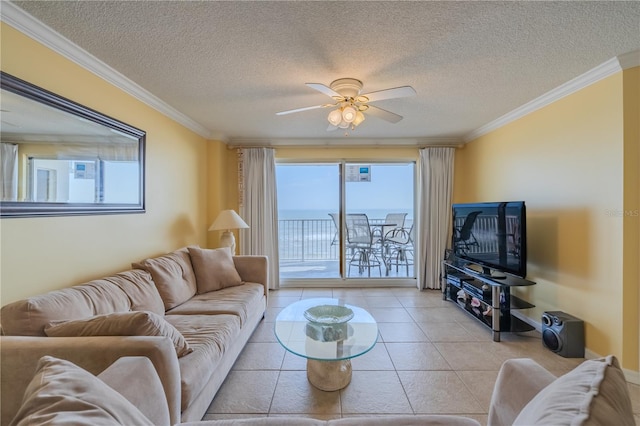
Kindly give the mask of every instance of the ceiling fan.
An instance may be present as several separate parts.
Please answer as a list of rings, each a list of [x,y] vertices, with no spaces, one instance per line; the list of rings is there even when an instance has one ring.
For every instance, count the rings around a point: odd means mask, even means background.
[[[335,130],[339,128],[352,130],[365,120],[364,112],[392,123],[396,123],[402,120],[402,116],[375,106],[369,103],[383,100],[415,96],[417,92],[410,86],[404,86],[361,94],[363,83],[359,80],[352,78],[340,78],[332,82],[329,86],[319,83],[306,83],[307,86],[332,98],[334,103],[329,103],[279,112],[275,115],[283,115],[321,108],[336,107],[328,115],[329,126],[327,130]]]

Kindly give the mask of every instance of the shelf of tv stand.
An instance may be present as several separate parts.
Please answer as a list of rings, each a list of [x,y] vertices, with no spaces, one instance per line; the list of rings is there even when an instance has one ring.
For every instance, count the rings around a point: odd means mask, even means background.
[[[452,274],[464,279],[474,279],[490,286],[493,295],[494,289],[509,296],[509,308],[494,303],[490,296],[482,298],[462,287],[462,282],[458,283],[446,279],[443,288],[443,298],[448,298],[461,307],[464,311],[492,329],[493,341],[500,341],[500,332],[522,332],[534,330],[532,326],[511,314],[511,310],[528,309],[536,306],[516,296],[510,294],[510,288],[535,285],[533,281],[511,276],[498,279],[482,273],[471,270],[465,267],[467,262],[456,259],[454,261],[446,260],[443,263],[447,279]],[[486,318],[479,318],[458,302],[457,298],[453,298],[450,292],[451,286],[463,291],[468,295],[479,300],[486,306],[492,306],[492,315],[498,315],[497,322],[488,323]]]
[[[510,309],[514,310],[527,309],[535,307],[536,306],[514,295],[510,295]],[[477,298],[484,303],[488,305],[492,304],[491,298],[484,299],[486,298],[479,298],[470,292],[466,291],[470,295]],[[448,283],[454,286],[459,289],[465,291],[462,286],[454,283]]]

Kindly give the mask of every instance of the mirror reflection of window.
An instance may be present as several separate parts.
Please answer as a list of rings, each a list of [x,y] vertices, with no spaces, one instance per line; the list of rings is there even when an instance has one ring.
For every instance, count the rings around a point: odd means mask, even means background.
[[[37,168],[36,173],[36,196],[35,198],[37,202],[51,202],[56,201],[57,187],[56,189],[57,179],[57,171],[51,169]]]
[[[31,174],[29,189],[26,195],[27,200],[39,202],[76,203],[139,203],[139,192],[137,187],[127,184],[139,176],[138,162],[129,161],[103,161],[96,159],[70,160],[29,158]]]
[[[0,143],[0,200],[5,201],[16,201],[18,197],[18,145],[9,143]]]
[[[103,170],[104,194],[103,201],[106,203],[139,203],[139,193],[138,188],[129,184],[139,176],[139,169],[138,162],[128,161],[103,161],[103,165],[101,169]]]
[[[144,152],[145,132],[39,88],[0,71],[1,94],[0,157],[0,215],[5,216],[59,215],[102,212],[123,213],[144,211]]]

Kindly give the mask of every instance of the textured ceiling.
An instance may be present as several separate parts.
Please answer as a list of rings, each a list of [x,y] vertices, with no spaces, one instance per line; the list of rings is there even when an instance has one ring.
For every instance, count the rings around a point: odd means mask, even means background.
[[[417,97],[381,101],[374,104],[405,117],[396,125],[369,116],[348,138],[462,139],[465,135],[618,55],[640,49],[640,2],[467,2],[445,1],[412,2],[298,1],[294,2],[212,1],[15,1],[16,5],[196,122],[230,141],[306,139],[309,143],[344,137],[343,132],[327,132],[327,110],[319,109],[278,117],[275,112],[325,103],[331,99],[305,86],[306,81],[327,84],[340,77],[353,77],[364,81],[363,93],[410,84],[417,92]]]

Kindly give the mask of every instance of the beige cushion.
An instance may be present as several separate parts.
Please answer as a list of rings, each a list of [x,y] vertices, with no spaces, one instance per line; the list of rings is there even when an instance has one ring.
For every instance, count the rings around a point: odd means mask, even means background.
[[[156,426],[170,426],[171,422],[167,397],[161,380],[150,358],[143,356],[121,356],[97,376],[100,380],[116,391],[131,403]]]
[[[189,253],[186,248],[184,248],[159,257],[151,258],[132,264],[132,267],[145,270],[150,273],[164,303],[165,310],[168,310],[183,303],[188,300],[196,294],[196,280],[190,258]]]
[[[184,356],[192,351],[181,333],[162,317],[152,312],[142,311],[133,311],[96,316],[86,319],[70,321],[55,321],[45,327],[45,333],[51,337],[103,336],[161,336],[168,337],[172,340],[178,357]]]
[[[607,424],[620,426],[627,425],[635,425],[626,381],[616,358],[611,355],[600,359],[587,360],[570,372],[560,377],[537,394],[523,409],[515,420],[514,425],[603,425]]]
[[[63,320],[74,320],[86,318],[96,315],[102,315],[117,312],[126,312],[132,310],[130,298],[122,289],[113,283],[108,281],[108,278],[103,278],[80,285],[30,297],[2,307],[1,318],[4,332],[8,335],[45,336],[44,328],[50,321]]]
[[[39,361],[36,373],[26,390],[22,406],[10,425],[25,426],[60,424],[87,425],[148,425],[152,424],[139,410],[122,396],[99,379],[71,362],[44,355]]]
[[[155,285],[149,272],[141,269],[133,269],[133,270],[121,272],[103,279],[114,284],[124,291],[129,299],[131,306],[130,310],[135,311],[150,311],[160,315],[164,315],[164,303]]]
[[[202,393],[217,371],[224,370],[222,366],[230,360],[222,357],[233,349],[234,344],[240,336],[240,322],[238,317],[234,315],[169,315],[165,318],[180,331],[188,342],[193,352],[179,359],[181,388],[180,395],[182,400],[181,404],[182,410],[187,410]]]
[[[177,307],[165,313],[167,317],[174,315],[204,315],[233,314],[239,316],[241,325],[244,325],[248,317],[257,312],[263,312],[266,308],[266,299],[264,293],[264,286],[260,284],[245,282],[243,285],[226,288],[219,290],[197,295],[188,301]]]
[[[230,248],[226,247],[215,249],[203,249],[196,247],[189,247],[188,249],[195,274],[198,293],[200,294],[242,284],[242,280],[235,267]]]

